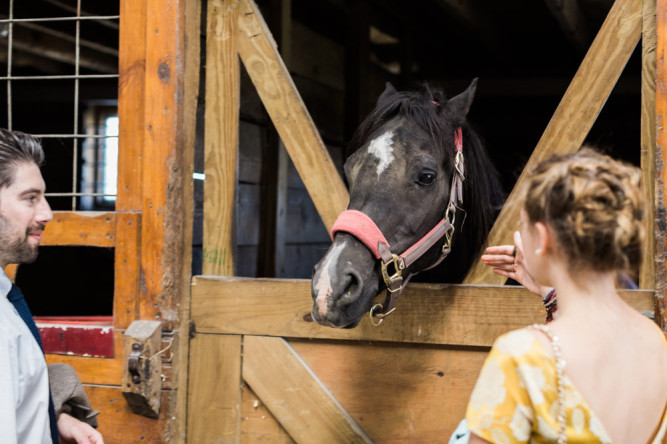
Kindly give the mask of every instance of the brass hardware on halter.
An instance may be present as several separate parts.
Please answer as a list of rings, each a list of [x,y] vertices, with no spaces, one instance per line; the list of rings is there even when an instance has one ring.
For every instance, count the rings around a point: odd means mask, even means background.
[[[381,260],[381,269],[383,278],[389,292],[397,291],[398,289],[391,290],[392,286],[393,280],[402,276],[402,272],[404,265],[403,258],[395,254],[392,254],[392,260],[387,263]],[[389,277],[388,266],[392,264],[394,265],[394,274]]]
[[[385,317],[392,313],[395,309],[395,307],[390,310],[386,313],[381,313],[383,306],[382,304],[376,304],[369,310],[369,316],[371,324],[376,327],[380,325],[383,321]]]

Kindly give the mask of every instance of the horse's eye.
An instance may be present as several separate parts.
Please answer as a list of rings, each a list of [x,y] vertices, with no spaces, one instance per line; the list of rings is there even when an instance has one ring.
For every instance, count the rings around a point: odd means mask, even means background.
[[[436,178],[436,176],[434,173],[426,172],[420,174],[417,181],[419,185],[424,187],[432,185]]]

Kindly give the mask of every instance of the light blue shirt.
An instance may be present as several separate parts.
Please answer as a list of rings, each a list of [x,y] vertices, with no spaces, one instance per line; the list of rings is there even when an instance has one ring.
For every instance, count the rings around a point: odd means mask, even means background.
[[[51,444],[50,421],[48,412],[49,392],[48,372],[44,356],[28,327],[7,298],[12,283],[0,267],[0,444],[46,443]]]

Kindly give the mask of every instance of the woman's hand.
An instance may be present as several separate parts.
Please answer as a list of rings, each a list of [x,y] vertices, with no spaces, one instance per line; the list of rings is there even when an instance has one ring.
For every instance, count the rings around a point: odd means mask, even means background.
[[[550,288],[541,286],[536,283],[527,271],[525,264],[525,258],[523,252],[523,244],[520,234],[517,230],[514,234],[514,245],[491,246],[486,249],[485,254],[481,256],[481,260],[487,265],[493,267],[493,271],[497,274],[510,278],[516,281],[532,292],[543,297],[550,291]]]

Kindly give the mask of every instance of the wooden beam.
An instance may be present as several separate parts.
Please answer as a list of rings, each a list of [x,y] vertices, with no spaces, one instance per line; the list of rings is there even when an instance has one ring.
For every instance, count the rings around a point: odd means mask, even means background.
[[[330,229],[338,215],[345,210],[349,200],[347,191],[292,80],[290,75],[281,59],[270,33],[255,3],[251,0],[240,0],[239,27],[239,38],[238,42],[239,54],[256,88],[258,93],[287,149],[326,227]]]
[[[341,442],[370,443],[371,441],[357,424],[316,377],[284,339],[258,336],[246,336],[244,340],[243,353],[243,378],[296,442]]]
[[[47,224],[40,246],[56,246],[60,245],[81,246],[114,247],[116,242],[116,212],[86,212],[55,211],[53,220]]]
[[[136,211],[142,208],[142,159],[145,131],[145,115],[144,111],[145,99],[146,55],[146,0],[121,0],[120,4],[118,105],[119,127],[118,174],[116,211]]]
[[[646,231],[642,260],[639,273],[639,287],[643,289],[656,289],[655,272],[656,265],[655,260],[655,225],[656,210],[655,192],[656,130],[655,117],[656,95],[656,0],[643,0],[642,51],[641,136],[641,150],[642,190],[645,198],[646,208],[644,219]]]
[[[141,230],[141,213],[117,213],[114,276],[114,285],[113,316],[115,328],[127,328],[138,316],[138,306],[140,294],[140,266]]]
[[[229,443],[241,443],[241,389],[242,385],[241,374],[242,337],[233,335],[197,335],[191,342],[191,353],[188,390],[189,405],[187,442],[195,444],[220,442]]]
[[[378,327],[371,326],[367,315],[356,329],[334,329],[303,320],[311,311],[310,280],[223,278],[198,276],[193,279],[192,294],[192,318],[199,333],[241,334],[330,339],[380,341],[451,345],[490,346],[501,333],[545,320],[540,299],[522,287],[506,286],[427,284],[411,284],[400,297],[397,310]],[[653,311],[653,291],[625,291],[621,294],[636,310]]]
[[[586,20],[578,0],[544,0],[547,6],[560,26],[564,34],[578,52],[584,53],[588,47],[590,34]]]
[[[140,319],[162,320],[165,331],[171,331],[179,324],[178,307],[182,276],[182,264],[184,259],[181,240],[184,235],[183,181],[191,179],[192,171],[185,171],[183,164],[184,136],[184,121],[183,84],[185,27],[184,0],[171,1],[166,3],[160,0],[147,0],[147,39],[145,96],[151,99],[145,101],[145,125],[143,159],[142,246],[141,250],[142,292],[140,303]]]
[[[662,328],[667,333],[667,308],[665,302],[667,295],[667,243],[667,212],[665,202],[665,198],[667,179],[667,140],[667,134],[665,127],[667,120],[667,67],[664,62],[667,55],[667,0],[657,0],[656,13],[657,40],[656,47],[656,126],[656,171],[655,175],[656,187],[656,229],[655,233],[656,291],[655,316],[658,323]]]
[[[521,204],[518,192],[525,180],[526,173],[540,162],[554,154],[563,154],[577,151],[580,147],[615,85],[634,49],[641,35],[642,19],[642,0],[616,0],[599,32],[566,92],[512,191],[487,239],[487,245],[512,244],[513,231],[519,219]],[[484,265],[481,261],[477,261],[464,281],[466,283],[494,283],[499,284],[505,281],[504,277],[494,274],[491,268]]]
[[[237,170],[240,97],[240,71],[237,53],[237,17],[239,9],[237,0],[216,0],[208,2],[207,23],[206,62],[205,156],[203,258],[202,269],[204,275],[234,275],[233,252],[236,241],[234,231],[236,174]]]
[[[173,420],[168,423],[167,434],[173,438],[168,441],[173,444],[183,444],[187,441],[188,405],[188,394],[190,343],[190,303],[191,299],[190,280],[192,273],[193,220],[194,208],[194,188],[193,179],[197,122],[197,113],[199,98],[201,67],[201,0],[185,0],[184,14],[185,18],[184,34],[183,105],[183,146],[181,162],[183,171],[183,185],[180,197],[183,203],[183,226],[180,239],[180,249],[181,255],[180,272],[181,276],[177,308],[181,326],[174,331],[173,338],[172,380],[174,385],[170,399],[169,411]],[[163,360],[163,372],[166,370]]]

